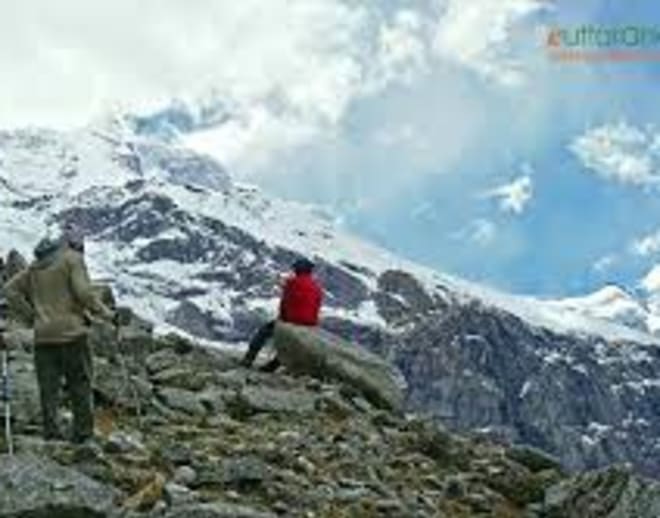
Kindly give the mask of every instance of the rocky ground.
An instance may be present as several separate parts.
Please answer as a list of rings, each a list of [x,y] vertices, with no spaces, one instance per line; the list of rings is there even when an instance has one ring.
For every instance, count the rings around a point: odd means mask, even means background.
[[[16,456],[0,458],[0,517],[25,518],[76,518],[118,516],[189,518],[296,516],[307,517],[454,517],[481,516],[512,517],[656,517],[660,515],[660,488],[654,483],[633,477],[624,467],[568,478],[554,460],[530,448],[497,445],[481,439],[457,436],[418,416],[397,416],[374,408],[362,397],[344,387],[314,379],[246,370],[238,366],[238,355],[229,351],[205,350],[172,335],[167,338],[128,340],[110,347],[112,341],[96,340],[97,446],[74,447],[64,442],[44,443],[39,437],[36,385],[29,350],[13,349],[11,366],[15,390],[14,398]]]

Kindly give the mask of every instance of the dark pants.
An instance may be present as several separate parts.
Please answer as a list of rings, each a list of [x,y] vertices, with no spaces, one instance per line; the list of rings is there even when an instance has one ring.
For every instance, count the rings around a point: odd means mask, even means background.
[[[276,321],[273,320],[260,327],[257,332],[249,343],[248,350],[242,362],[245,367],[250,367],[265,344],[273,337],[275,328]],[[262,371],[267,372],[273,372],[280,366],[280,362],[276,357],[261,368]]]
[[[60,391],[65,380],[73,414],[73,420],[72,441],[80,443],[93,436],[93,414],[92,381],[93,369],[91,352],[86,337],[71,343],[52,345],[39,345],[35,347],[35,365],[40,394],[43,423],[43,434],[46,439],[55,439],[62,438],[61,432],[58,426],[58,409],[60,401]]]

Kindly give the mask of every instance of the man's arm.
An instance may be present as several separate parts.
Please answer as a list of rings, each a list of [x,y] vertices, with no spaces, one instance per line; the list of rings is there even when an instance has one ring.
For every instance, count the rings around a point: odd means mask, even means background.
[[[69,259],[71,288],[76,299],[80,302],[84,309],[94,316],[111,322],[115,316],[113,311],[103,304],[94,292],[83,256],[79,253],[75,252],[70,252]]]

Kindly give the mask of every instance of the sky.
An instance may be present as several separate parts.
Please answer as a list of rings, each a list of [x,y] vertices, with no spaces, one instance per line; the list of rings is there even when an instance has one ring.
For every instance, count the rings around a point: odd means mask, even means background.
[[[660,262],[660,97],[657,92],[660,45],[660,7],[655,0],[554,0],[240,0],[140,0],[58,0],[4,0],[0,6],[0,128],[34,125],[67,128],[86,124],[110,110],[152,115],[175,101],[200,112],[199,106],[221,104],[229,117],[202,125],[180,137],[183,143],[218,158],[238,181],[253,183],[280,196],[320,204],[334,214],[341,225],[396,252],[440,270],[515,292],[554,296],[584,293],[613,282],[637,291],[645,274]],[[566,62],[550,59],[548,43],[551,32],[587,26],[613,29],[635,27],[658,31],[657,47],[633,48],[639,61]],[[564,46],[564,50],[585,51],[593,48]]]

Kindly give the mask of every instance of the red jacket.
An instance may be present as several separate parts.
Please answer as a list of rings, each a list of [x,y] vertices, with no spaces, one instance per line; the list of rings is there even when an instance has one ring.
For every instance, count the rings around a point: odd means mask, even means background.
[[[284,284],[280,306],[280,312],[279,317],[281,321],[299,325],[314,326],[318,325],[320,309],[323,295],[321,287],[311,274],[298,274],[288,277]]]

